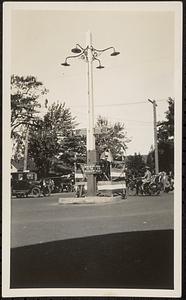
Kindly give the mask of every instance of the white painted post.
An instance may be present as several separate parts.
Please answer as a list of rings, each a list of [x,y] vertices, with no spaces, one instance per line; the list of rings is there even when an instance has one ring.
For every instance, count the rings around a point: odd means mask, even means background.
[[[88,51],[87,55],[88,61],[88,109],[88,116],[87,137],[87,165],[89,166],[96,163],[96,154],[95,145],[94,124],[94,108],[93,87],[93,72],[92,63],[93,59],[92,54],[92,35],[90,31],[88,31],[87,34],[87,41]],[[96,194],[96,179],[95,175],[91,174],[87,174],[87,195],[90,196],[95,196]]]

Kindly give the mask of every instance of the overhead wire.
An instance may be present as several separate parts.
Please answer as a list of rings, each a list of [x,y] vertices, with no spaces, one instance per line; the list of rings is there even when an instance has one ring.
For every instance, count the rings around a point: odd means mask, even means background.
[[[149,102],[146,101],[138,101],[134,102],[129,102],[119,103],[103,104],[95,104],[95,107],[103,107],[108,106],[106,107],[113,106],[121,106],[130,105],[141,104],[145,104]],[[82,105],[71,105],[71,107],[85,107],[88,105],[84,104],[80,104]],[[165,98],[163,99],[156,100],[156,102],[168,101],[166,100],[169,100]]]
[[[122,106],[129,105],[142,104],[149,103],[146,101],[138,101],[134,102],[129,102],[121,103],[105,104],[99,104],[94,106],[97,107],[103,107],[108,106],[106,107],[113,106],[111,107],[116,106]],[[121,122],[137,122],[139,126],[151,126],[151,122],[150,121],[134,120],[129,119],[125,119],[125,120]],[[71,105],[71,107],[85,107],[88,105]],[[156,102],[168,101],[166,100],[169,100],[165,98],[163,99],[156,100]],[[41,112],[46,113],[46,107],[45,109],[41,109],[40,113]],[[81,111],[81,113],[85,114],[85,112]]]
[[[119,103],[105,104],[99,104],[94,106],[100,106],[98,107],[105,106],[120,106],[129,105],[142,104],[149,103],[146,101],[139,101],[135,102],[129,102]],[[160,102],[168,100],[169,99],[158,99],[160,100],[156,100],[156,102]]]

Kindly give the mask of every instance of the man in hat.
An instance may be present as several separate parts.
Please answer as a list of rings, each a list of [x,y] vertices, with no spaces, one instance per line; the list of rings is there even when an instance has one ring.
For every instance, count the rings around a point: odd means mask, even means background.
[[[111,168],[111,163],[113,160],[112,154],[110,150],[111,149],[105,148],[103,153],[101,154],[100,159],[100,165],[104,179],[109,180],[111,179],[111,171],[110,166]]]
[[[144,192],[147,185],[151,182],[151,178],[152,174],[151,175],[150,169],[147,165],[145,168],[146,170],[144,176],[142,178],[142,191]]]

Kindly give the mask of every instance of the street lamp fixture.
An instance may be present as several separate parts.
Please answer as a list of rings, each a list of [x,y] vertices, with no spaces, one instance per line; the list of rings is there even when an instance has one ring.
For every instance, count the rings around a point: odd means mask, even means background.
[[[72,49],[71,48],[71,52],[76,53],[80,53],[85,50],[78,44],[76,44],[76,47]]]
[[[100,65],[95,68],[99,69],[103,69],[105,67],[101,65]]]
[[[88,115],[87,138],[87,165],[90,173],[87,173],[87,196],[96,196],[96,178],[94,172],[91,171],[96,164],[96,157],[95,138],[94,110],[93,87],[93,62],[97,60],[98,64],[97,69],[103,69],[104,67],[101,62],[99,58],[103,52],[107,51],[112,50],[111,56],[116,56],[120,54],[120,52],[117,52],[113,46],[103,49],[97,49],[93,47],[92,42],[92,36],[90,32],[87,33],[87,46],[84,48],[78,44],[70,51],[76,55],[66,57],[65,62],[60,65],[65,66],[70,66],[68,60],[75,58],[80,58],[87,63],[88,87]]]
[[[66,66],[70,66],[70,64],[66,62],[62,63],[61,64],[61,65]]]
[[[81,49],[80,49],[76,47],[72,49],[71,48],[71,52],[76,53],[81,53]]]
[[[101,65],[101,61],[99,59],[95,58],[93,58],[99,62],[99,65],[95,68],[99,69],[103,69],[104,67],[105,66]]]
[[[115,52],[111,53],[111,56],[116,56],[120,54],[120,52],[114,51]]]
[[[71,51],[72,52],[77,55],[70,56],[66,57],[65,63],[60,64],[64,66],[69,66],[71,65],[67,63],[67,60],[74,58],[75,58],[79,57],[88,62],[90,58],[88,58],[88,53],[92,54],[91,55],[91,60],[92,62],[96,60],[100,61],[99,62],[99,66],[95,67],[98,69],[102,69],[105,67],[101,65],[101,61],[98,59],[96,58],[99,56],[104,52],[112,49],[114,51],[109,55],[114,56],[116,56],[120,54],[120,52],[116,51],[114,47],[110,47],[103,49],[97,49],[95,48],[91,45],[89,45],[85,48],[78,44],[76,44],[76,47],[72,48]]]

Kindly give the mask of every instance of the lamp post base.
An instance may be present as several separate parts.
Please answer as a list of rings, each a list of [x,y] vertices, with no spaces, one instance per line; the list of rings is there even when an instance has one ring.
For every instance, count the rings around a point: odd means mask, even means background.
[[[96,176],[92,174],[88,174],[90,175],[87,175],[87,196],[96,196],[97,189],[96,184]]]
[[[96,182],[96,175],[92,174],[87,174],[87,196],[96,196],[97,189]],[[96,150],[88,150],[87,153],[87,165],[90,166],[95,164],[96,162]]]

